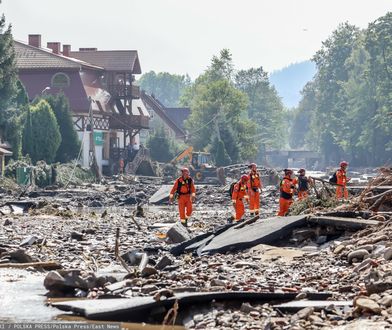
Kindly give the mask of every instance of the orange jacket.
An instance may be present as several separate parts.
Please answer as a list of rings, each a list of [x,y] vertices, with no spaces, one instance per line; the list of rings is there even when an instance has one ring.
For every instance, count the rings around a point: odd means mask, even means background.
[[[280,187],[280,197],[284,198],[285,199],[292,199],[294,193],[295,183],[296,183],[294,180],[287,176],[286,176],[281,180]]]
[[[196,190],[193,181],[193,179],[189,177],[185,180],[181,175],[175,182],[172,188],[170,193],[170,197],[173,197],[175,193],[179,193],[179,195],[190,195],[195,196]]]
[[[338,169],[336,173],[337,180],[337,184],[340,185],[346,186],[347,182],[347,180],[346,171],[342,169]]]
[[[247,197],[247,185],[240,182],[239,180],[234,186],[233,192],[232,195],[232,201],[235,201],[244,198],[246,195]]]
[[[248,190],[255,188],[257,188],[261,189],[262,187],[262,183],[259,172],[255,172],[251,171],[248,175],[249,178],[248,183]]]

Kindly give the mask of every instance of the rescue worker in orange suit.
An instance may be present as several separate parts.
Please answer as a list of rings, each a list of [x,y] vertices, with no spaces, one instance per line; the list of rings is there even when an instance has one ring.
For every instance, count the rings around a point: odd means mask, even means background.
[[[308,195],[309,187],[312,185],[313,181],[312,179],[305,176],[306,172],[305,169],[300,169],[297,173],[299,174],[296,181],[297,181],[298,187],[298,200],[302,200],[308,197]]]
[[[244,200],[248,199],[247,188],[247,184],[249,179],[248,175],[242,175],[241,178],[234,186],[232,194],[232,201],[235,211],[235,221],[237,222],[241,220],[245,213],[245,211]]]
[[[285,216],[288,212],[290,206],[293,202],[293,196],[295,188],[295,182],[292,178],[293,171],[290,169],[285,169],[284,171],[285,177],[281,180],[280,185],[280,190],[279,211],[277,215],[280,216]]]
[[[256,215],[257,216],[259,215],[260,207],[260,195],[262,187],[262,183],[260,175],[258,171],[257,170],[257,166],[254,162],[248,166],[251,170],[248,176],[249,177],[248,184],[249,203],[250,211],[250,215],[252,216]]]
[[[346,171],[348,166],[348,162],[344,161],[343,160],[340,164],[340,169],[337,170],[336,175],[337,180],[336,197],[339,199],[343,198],[346,199],[348,198],[347,183],[350,179],[346,177]]]
[[[190,176],[189,168],[183,168],[181,171],[182,175],[175,182],[171,190],[169,197],[169,202],[173,203],[174,196],[177,195],[178,197],[178,203],[180,219],[181,223],[185,226],[189,225],[188,224],[188,220],[192,214],[192,205],[195,200],[196,192],[195,186],[193,180]]]

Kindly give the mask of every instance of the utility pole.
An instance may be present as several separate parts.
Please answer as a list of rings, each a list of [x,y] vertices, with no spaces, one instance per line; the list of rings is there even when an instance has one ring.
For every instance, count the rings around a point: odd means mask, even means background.
[[[92,103],[93,101],[91,97],[89,97],[89,109],[90,129],[90,135],[89,156],[89,163],[90,167],[96,178],[99,182],[101,180],[101,176],[97,162],[96,157],[95,143],[94,134],[94,127],[93,116]]]

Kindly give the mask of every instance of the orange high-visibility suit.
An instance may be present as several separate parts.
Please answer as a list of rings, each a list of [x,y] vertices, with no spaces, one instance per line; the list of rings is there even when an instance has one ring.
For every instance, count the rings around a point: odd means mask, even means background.
[[[189,178],[180,177],[175,181],[174,185],[171,190],[170,195],[171,199],[177,192],[178,198],[178,204],[180,219],[183,224],[187,224],[187,220],[192,214],[192,199],[195,197],[196,191],[192,178],[188,177]]]
[[[244,201],[243,200],[247,198],[248,198],[247,193],[247,184],[240,181],[238,183],[234,185],[234,188],[232,194],[232,201],[235,206],[235,220],[237,221],[241,220],[241,219],[245,213]]]
[[[252,215],[254,214],[258,215],[260,210],[260,194],[262,187],[262,183],[259,172],[255,171],[251,171],[248,176],[249,177],[248,184],[249,204],[250,210],[250,214]]]
[[[295,182],[288,176],[285,176],[282,180],[280,184],[280,197],[279,204],[280,208],[278,214],[276,215],[280,216],[284,216],[288,213],[289,208],[293,201],[293,196],[295,185],[294,187]]]
[[[348,198],[347,183],[348,179],[347,181],[346,171],[341,168],[336,172],[337,181],[338,187],[337,185],[336,192],[336,197],[339,199],[343,198],[346,199]]]

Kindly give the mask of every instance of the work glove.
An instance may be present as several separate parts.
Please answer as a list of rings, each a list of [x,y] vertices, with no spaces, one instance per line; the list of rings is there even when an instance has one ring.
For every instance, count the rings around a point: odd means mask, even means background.
[[[196,197],[195,196],[191,196],[191,200],[193,204],[194,203],[196,199]]]

